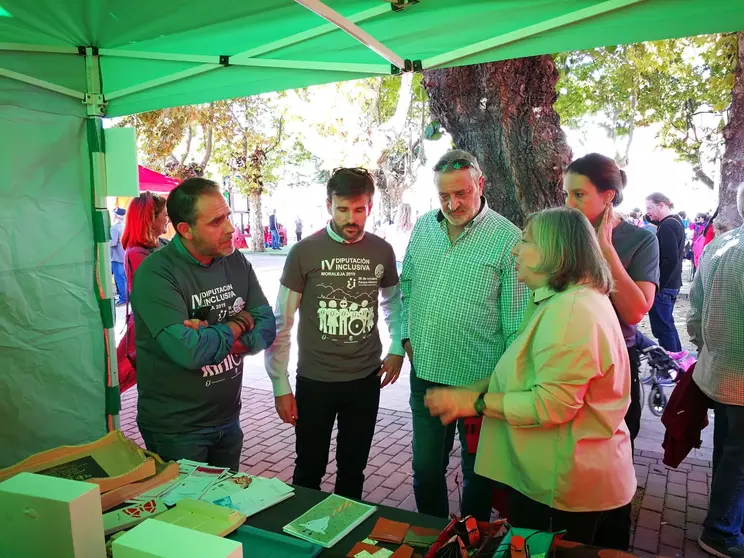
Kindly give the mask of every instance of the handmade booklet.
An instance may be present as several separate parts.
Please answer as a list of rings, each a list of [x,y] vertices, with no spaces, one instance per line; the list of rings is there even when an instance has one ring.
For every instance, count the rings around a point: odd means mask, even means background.
[[[354,529],[376,512],[378,508],[332,494],[324,500],[287,525],[282,529],[287,533],[307,541],[329,548],[342,539]]]

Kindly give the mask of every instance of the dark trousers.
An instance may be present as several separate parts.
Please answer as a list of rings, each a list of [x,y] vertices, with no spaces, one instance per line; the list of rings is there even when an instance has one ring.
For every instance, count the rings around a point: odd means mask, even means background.
[[[679,293],[679,289],[671,289],[665,288],[658,291],[655,297],[654,303],[649,312],[649,318],[653,335],[659,340],[659,345],[669,352],[680,352],[682,349],[681,344],[674,320],[673,311]]]
[[[380,396],[380,379],[376,368],[369,376],[360,380],[345,382],[321,382],[298,376],[296,388],[297,417],[296,434],[296,456],[293,484],[318,490],[326,470],[334,421],[338,420],[337,446],[336,451],[337,472],[334,492],[345,497],[361,499],[363,491],[364,475],[375,429]]]
[[[744,545],[742,530],[744,526],[744,406],[727,405],[715,402],[714,407],[715,417],[714,432],[713,474],[711,488],[709,509],[703,525],[705,536],[724,547],[739,546]]]
[[[303,232],[300,231],[296,232],[296,238],[297,242],[301,241],[302,237],[302,233]]]
[[[630,540],[632,507],[630,503],[625,506],[605,512],[600,517],[595,536],[595,544],[601,547],[627,551],[630,547]],[[634,441],[640,430],[642,410],[640,375],[640,365],[639,348],[630,346],[628,353],[630,363],[631,383],[631,402],[625,417],[625,421],[630,433],[631,444],[634,449]]]
[[[460,437],[463,486],[462,493],[462,515],[472,515],[480,521],[489,521],[491,513],[494,484],[492,480],[478,475],[474,472],[475,454],[468,453],[465,427],[463,419],[446,426],[442,425],[440,418],[432,416],[424,404],[424,397],[427,389],[442,385],[418,378],[412,367],[410,377],[411,389],[410,402],[412,411],[413,433],[413,486],[418,512],[446,519],[449,515],[449,504],[448,491],[445,477],[449,460],[449,455],[453,447],[456,427]]]
[[[509,489],[508,507],[509,511],[509,524],[513,527],[541,531],[554,532],[566,530],[563,539],[588,545],[594,544],[596,530],[601,516],[603,512],[570,512],[554,509],[530,499],[514,489]]]
[[[111,262],[111,267],[118,295],[117,303],[122,304],[126,303],[127,299],[127,284],[124,265],[122,262]]]
[[[175,434],[155,432],[139,427],[147,449],[158,454],[165,461],[176,461],[181,458],[200,462],[204,462],[217,467],[228,467],[237,472],[240,464],[240,457],[243,445],[243,434],[239,421],[235,422],[223,426],[209,427],[190,432]]]

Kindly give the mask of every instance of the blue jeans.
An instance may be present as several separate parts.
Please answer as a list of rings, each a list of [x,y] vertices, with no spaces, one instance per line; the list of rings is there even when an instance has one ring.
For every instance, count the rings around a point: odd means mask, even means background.
[[[439,417],[432,417],[424,403],[425,390],[435,387],[447,387],[417,377],[412,366],[410,376],[411,391],[410,400],[412,412],[413,434],[413,486],[418,512],[442,518],[449,518],[449,507],[448,490],[445,477],[449,460],[449,455],[453,447],[456,426],[459,433],[461,448],[462,482],[462,515],[472,515],[481,522],[490,520],[495,482],[474,472],[475,454],[468,454],[464,422],[461,418],[457,422],[446,426],[442,425]]]
[[[714,435],[713,471],[709,509],[703,525],[705,535],[714,541],[726,546],[744,546],[744,537],[741,532],[744,525],[744,406],[727,405],[715,402],[714,407],[715,414]]]
[[[673,312],[677,297],[679,293],[679,289],[661,289],[657,293],[652,307],[649,312],[649,318],[653,335],[659,340],[659,345],[669,352],[680,352],[682,349],[679,337],[674,320]]]
[[[118,295],[117,304],[125,304],[127,301],[127,284],[124,266],[123,262],[115,262],[111,261],[111,267]]]
[[[200,462],[205,462],[216,467],[229,467],[236,472],[239,468],[241,451],[243,446],[243,434],[239,421],[227,425],[203,428],[190,432],[176,434],[155,432],[139,427],[147,449],[158,454],[165,461],[176,461],[183,458]]]
[[[280,236],[278,231],[274,230],[271,231],[272,243],[272,248],[277,250],[281,248],[280,243]]]

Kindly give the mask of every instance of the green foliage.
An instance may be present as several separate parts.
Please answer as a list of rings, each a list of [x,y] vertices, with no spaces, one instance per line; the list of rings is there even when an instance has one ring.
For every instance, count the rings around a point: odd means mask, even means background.
[[[730,104],[737,44],[733,35],[711,35],[600,48],[557,55],[555,60],[561,76],[556,89],[559,95],[554,106],[566,126],[582,129],[588,116],[600,117],[610,139],[631,138],[634,127],[661,124],[659,138],[663,146],[674,150],[679,159],[692,163],[699,178],[706,180],[701,167],[716,157],[722,142],[721,133],[724,113]],[[708,119],[696,118],[707,113]]]

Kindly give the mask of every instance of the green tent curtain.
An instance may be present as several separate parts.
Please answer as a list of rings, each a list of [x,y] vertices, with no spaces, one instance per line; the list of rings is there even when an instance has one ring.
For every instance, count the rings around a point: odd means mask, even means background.
[[[60,444],[84,442],[103,434],[106,367],[105,327],[110,313],[110,287],[102,290],[100,280],[108,262],[106,238],[92,232],[104,213],[105,177],[100,172],[102,157],[92,153],[85,130],[100,129],[99,107],[112,116],[389,73],[391,62],[301,4],[313,4],[315,0],[159,0],[0,0],[0,159],[10,179],[0,185],[0,328],[0,468],[32,453]],[[607,45],[744,29],[744,2],[732,0],[427,0],[401,3],[400,10],[385,0],[326,0],[325,5],[351,21],[400,59],[425,68],[468,64]],[[83,98],[92,91],[90,77],[98,78],[102,96]],[[94,127],[84,125],[85,118],[97,120]]]

